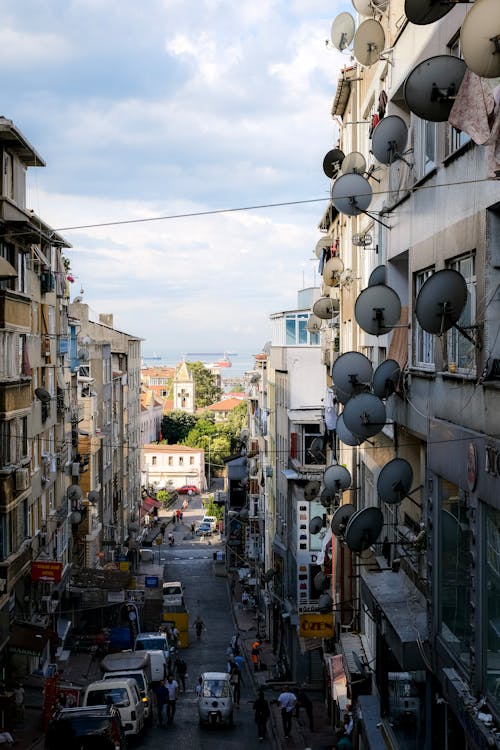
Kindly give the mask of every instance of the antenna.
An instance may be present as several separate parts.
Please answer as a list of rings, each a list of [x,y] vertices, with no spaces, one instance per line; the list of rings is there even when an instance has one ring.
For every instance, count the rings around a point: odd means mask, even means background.
[[[325,284],[330,287],[338,286],[341,274],[344,269],[344,265],[341,258],[334,256],[325,263],[322,276]]]
[[[401,315],[401,302],[399,297],[393,289],[383,284],[376,284],[378,285],[369,286],[362,291],[355,302],[355,317],[358,324],[366,333],[377,336],[385,334],[389,332],[396,327]]]
[[[331,525],[332,533],[338,537],[343,537],[345,530],[350,519],[356,511],[356,509],[354,505],[347,503],[339,506],[334,513],[332,518]]]
[[[315,249],[315,254],[318,259],[320,259],[325,249],[330,249],[332,245],[332,238],[328,236],[319,239],[316,244]]]
[[[366,390],[373,377],[373,368],[369,359],[361,353],[353,351],[342,354],[338,357],[333,364],[331,375],[335,388],[338,392],[337,397],[341,403],[345,403],[354,395],[364,390]]]
[[[454,102],[466,71],[466,63],[461,59],[451,55],[439,55],[423,61],[412,70],[405,81],[403,92],[404,97],[409,109],[420,118],[433,122],[443,122],[448,120]]]
[[[323,481],[326,490],[328,490],[334,494],[349,488],[352,480],[351,475],[347,468],[341,465],[334,463],[325,470],[323,477]]]
[[[336,178],[341,168],[344,158],[344,152],[337,148],[328,151],[323,160],[323,170],[326,176],[332,179]]]
[[[385,33],[381,24],[377,21],[373,19],[369,19],[362,22],[358,27],[354,36],[353,47],[355,57],[358,62],[365,67],[369,67],[379,60],[385,44]]]
[[[371,247],[373,240],[372,235],[368,233],[355,233],[352,238],[352,245],[359,247]]]
[[[313,304],[313,314],[318,318],[325,320],[332,319],[339,311],[339,301],[330,297],[321,297]]]
[[[326,524],[323,518],[319,516],[315,516],[310,520],[309,525],[309,530],[310,534],[315,535],[319,533],[323,529]]]
[[[356,216],[364,214],[389,229],[392,229],[367,211],[372,199],[372,189],[367,179],[361,175],[354,172],[350,172],[339,177],[335,182],[332,189],[332,202],[339,212],[351,216]]]
[[[396,115],[389,115],[381,120],[375,128],[372,135],[372,152],[375,158],[383,164],[390,165],[398,159],[404,161],[408,166],[412,166],[403,157],[404,152],[408,138],[408,129],[406,124],[402,118]]]
[[[309,333],[317,333],[321,330],[322,324],[322,320],[313,314],[311,314],[307,322],[306,327]]]
[[[402,458],[395,458],[390,461],[381,469],[377,482],[377,490],[379,498],[386,503],[391,505],[400,503],[409,492],[413,479],[413,470],[409,462]]]
[[[342,174],[352,173],[363,174],[366,172],[366,160],[362,153],[354,151],[346,155],[342,163]]]
[[[345,425],[354,435],[364,439],[371,437],[380,432],[382,428],[386,423],[386,408],[382,400],[373,394],[367,393],[363,393],[354,396],[347,402],[342,413]]]
[[[480,346],[467,331],[458,325],[458,321],[467,302],[467,283],[460,273],[452,269],[443,269],[430,276],[425,282],[419,292],[416,300],[415,311],[418,322],[423,330],[433,334],[439,335],[454,327],[466,338],[476,346]]]
[[[401,375],[401,370],[398,362],[392,359],[387,359],[377,367],[372,380],[372,388],[375,395],[381,399],[387,399],[395,392]]]
[[[354,7],[360,15],[365,16],[372,17],[375,12],[383,13],[389,5],[389,0],[351,0]]]
[[[478,76],[488,78],[495,78],[500,76],[500,20],[498,4],[495,0],[477,0],[465,18],[461,28],[460,39],[461,50],[467,67]]]
[[[384,520],[383,515],[380,509],[375,507],[368,507],[354,513],[349,520],[345,533],[345,540],[348,547],[354,552],[361,552],[366,550],[376,542],[384,525]]]
[[[354,37],[355,31],[355,19],[347,12],[342,12],[334,20],[331,27],[331,33],[330,37],[333,45],[337,50],[342,52],[350,46]]]

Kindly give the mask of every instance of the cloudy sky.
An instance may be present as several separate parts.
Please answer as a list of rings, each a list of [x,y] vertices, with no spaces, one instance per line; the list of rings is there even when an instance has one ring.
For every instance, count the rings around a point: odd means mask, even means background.
[[[73,245],[69,254],[75,278],[72,297],[82,293],[95,320],[99,313],[113,313],[115,327],[144,338],[143,352],[259,350],[270,337],[269,313],[294,308],[298,288],[318,281],[313,250],[320,235],[316,227],[327,205],[329,184],[322,170],[323,155],[336,144],[337,132],[330,111],[340,68],[350,60],[325,44],[334,17],[343,10],[353,11],[350,0],[253,0],[250,4],[225,0],[89,0],[0,0],[2,64],[0,68],[1,114],[13,121],[47,162],[46,168],[29,170],[28,205]],[[138,220],[179,216],[146,222]]]

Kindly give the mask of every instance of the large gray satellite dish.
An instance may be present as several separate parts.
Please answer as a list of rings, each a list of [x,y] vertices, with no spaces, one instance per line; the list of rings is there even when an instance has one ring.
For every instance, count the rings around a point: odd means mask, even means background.
[[[368,286],[385,285],[386,281],[386,266],[382,264],[376,267],[371,273],[368,282]]]
[[[355,21],[349,12],[341,12],[334,20],[331,27],[331,40],[334,47],[341,52],[349,47],[353,40],[355,32]]]
[[[344,269],[344,265],[340,257],[334,256],[326,262],[323,268],[323,280],[326,285],[330,287],[338,286],[341,274]]]
[[[73,484],[68,486],[67,492],[67,496],[70,501],[75,502],[82,498],[83,494],[81,487],[78,485]]]
[[[380,56],[384,49],[385,41],[385,33],[381,24],[377,21],[373,19],[369,19],[362,22],[358,27],[354,36],[353,49],[356,60],[363,66],[370,67],[380,59]]]
[[[409,462],[401,458],[395,458],[390,461],[381,469],[377,482],[377,491],[381,500],[388,504],[395,504],[400,503],[409,492],[413,479],[413,471]]]
[[[340,414],[337,420],[336,433],[339,440],[346,445],[353,447],[358,446],[363,442],[363,438],[355,435],[347,428],[344,422],[343,415],[344,414]]]
[[[324,250],[330,249],[332,245],[332,238],[327,236],[320,238],[316,244],[315,249],[315,255],[319,260],[322,256]]]
[[[335,498],[335,493],[327,488],[324,488],[320,494],[319,501],[324,508],[330,509]]]
[[[465,62],[460,58],[450,55],[440,55],[423,61],[412,70],[405,81],[403,94],[409,109],[420,118],[433,122],[443,122],[448,120],[453,105],[466,70]]]
[[[337,358],[333,365],[331,375],[335,388],[339,388],[341,392],[349,397],[358,393],[362,390],[371,382],[373,375],[373,367],[369,359],[361,353],[353,351],[344,353]]]
[[[307,482],[303,490],[304,494],[304,499],[309,502],[313,501],[318,495],[320,490],[321,485],[319,481],[315,480],[312,480]]]
[[[451,2],[445,2],[445,0],[405,0],[405,13],[408,20],[417,25],[428,25],[438,20],[446,15],[451,10],[452,6]]]
[[[324,525],[322,517],[316,516],[310,520],[309,525],[309,531],[312,535],[316,535],[320,532]]]
[[[441,334],[453,327],[458,321],[467,301],[467,286],[464,278],[460,273],[452,269],[443,269],[433,274],[427,279],[418,293],[415,310],[417,319],[422,329],[433,334]]]
[[[388,165],[403,157],[408,138],[408,129],[406,124],[402,118],[396,115],[390,115],[382,119],[375,128],[372,135],[372,152],[374,156],[380,163]]]
[[[352,4],[359,14],[366,17],[372,17],[375,12],[383,13],[388,6],[390,0],[352,0]]]
[[[342,414],[346,427],[355,435],[361,438],[366,439],[375,435],[381,431],[386,422],[386,409],[384,404],[377,396],[367,393],[363,393],[352,397],[345,406]]]
[[[361,552],[366,550],[376,542],[383,527],[384,521],[383,515],[380,509],[375,507],[368,507],[354,513],[351,517],[349,521],[344,535],[347,546],[354,552]]]
[[[327,489],[333,492],[333,493],[346,490],[350,487],[352,479],[351,480],[351,475],[347,468],[338,464],[333,464],[325,470],[323,477],[323,483]]]
[[[392,359],[387,359],[380,364],[376,369],[372,381],[372,385],[373,393],[381,399],[385,399],[391,396],[396,390],[401,374],[401,370],[398,362]]]
[[[460,37],[460,47],[466,64],[469,69],[480,77],[491,78],[500,77],[500,20],[499,5],[497,0],[477,0],[465,18],[461,28]]]
[[[323,170],[326,176],[333,180],[339,174],[344,158],[344,152],[339,149],[333,149],[328,151],[323,160]]]
[[[342,163],[342,173],[345,174],[351,173],[364,174],[366,171],[366,160],[362,153],[354,151],[346,155]]]
[[[311,314],[307,322],[306,327],[309,333],[319,333],[322,326],[322,320],[317,317],[313,314]]]
[[[367,179],[361,175],[354,173],[349,173],[339,177],[335,182],[332,189],[332,202],[339,212],[351,216],[356,216],[367,211],[372,199],[372,189]]]
[[[339,301],[329,297],[320,297],[313,305],[313,314],[318,318],[325,320],[333,318],[339,311]]]
[[[334,513],[332,518],[331,525],[332,533],[339,538],[343,536],[349,520],[356,511],[355,506],[351,504],[347,503],[338,507]]]
[[[358,297],[355,304],[355,317],[358,324],[364,331],[372,335],[379,336],[387,333],[398,324],[401,313],[401,302],[399,297],[393,289],[383,284],[379,284],[365,288]]]

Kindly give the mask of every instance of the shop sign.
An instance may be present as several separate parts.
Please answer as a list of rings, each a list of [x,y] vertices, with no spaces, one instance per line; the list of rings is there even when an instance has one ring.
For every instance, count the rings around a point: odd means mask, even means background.
[[[109,590],[107,593],[107,601],[110,603],[121,603],[125,601],[125,594],[124,590],[118,591]]]
[[[129,602],[133,602],[141,604],[144,604],[145,600],[145,591],[140,589],[130,589],[126,591],[126,600]]]
[[[57,583],[61,581],[62,571],[62,563],[58,562],[40,561],[31,561],[31,581],[41,581]]]
[[[148,588],[157,588],[159,585],[159,577],[157,576],[145,576],[145,587]]]
[[[301,613],[299,616],[300,627],[299,634],[300,637],[309,638],[330,638],[334,636],[333,618],[333,614],[307,613]]]

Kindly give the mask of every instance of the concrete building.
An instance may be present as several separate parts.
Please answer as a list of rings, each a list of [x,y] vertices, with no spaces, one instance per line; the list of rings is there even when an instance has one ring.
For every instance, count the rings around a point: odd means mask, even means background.
[[[153,487],[155,491],[161,489],[172,490],[184,485],[192,484],[203,490],[206,484],[205,475],[205,453],[203,449],[189,447],[182,445],[168,445],[162,444],[147,444],[142,447],[142,487]]]

